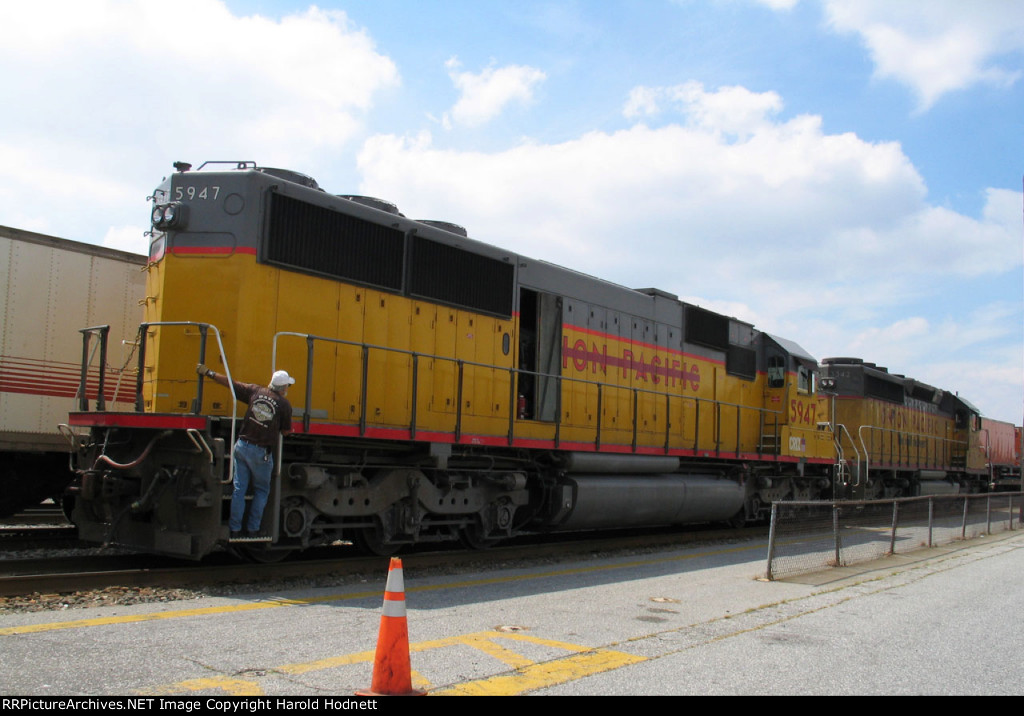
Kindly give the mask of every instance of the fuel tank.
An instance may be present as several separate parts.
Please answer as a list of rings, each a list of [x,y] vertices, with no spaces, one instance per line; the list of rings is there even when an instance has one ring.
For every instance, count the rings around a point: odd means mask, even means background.
[[[562,505],[571,504],[571,509],[555,528],[559,531],[568,531],[628,527],[656,526],[729,520],[742,508],[744,501],[744,487],[737,482],[712,474],[642,474],[638,475],[572,474],[563,478],[563,488],[572,494],[566,494]]]

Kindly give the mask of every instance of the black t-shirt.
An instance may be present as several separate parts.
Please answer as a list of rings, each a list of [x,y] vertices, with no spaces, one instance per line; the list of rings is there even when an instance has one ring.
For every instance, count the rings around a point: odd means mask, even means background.
[[[234,384],[235,397],[249,404],[239,437],[250,443],[269,448],[276,448],[278,433],[291,431],[292,409],[287,399],[280,394],[261,385],[236,382]]]

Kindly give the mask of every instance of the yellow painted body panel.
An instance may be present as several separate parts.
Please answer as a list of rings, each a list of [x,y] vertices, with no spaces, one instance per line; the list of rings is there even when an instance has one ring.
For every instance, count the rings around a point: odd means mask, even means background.
[[[328,340],[315,340],[313,350],[312,421],[351,424],[359,422],[363,410],[362,380],[364,343],[371,347],[366,351],[366,421],[380,427],[410,428],[412,420],[414,359],[417,364],[417,430],[454,431],[460,367],[456,355],[463,361],[462,416],[479,421],[465,430],[497,435],[506,435],[510,408],[510,371],[514,356],[511,349],[505,355],[502,345],[515,346],[512,322],[259,264],[252,255],[239,254],[229,257],[168,255],[150,270],[146,322],[187,321],[209,323],[219,328],[232,378],[245,382],[266,383],[270,378],[275,333],[307,334]],[[147,350],[146,411],[164,413],[190,413],[198,382],[194,368],[199,358],[199,330],[195,327],[151,327]],[[307,339],[286,334],[278,339],[275,367],[289,371],[297,381],[288,394],[298,421],[305,407],[307,371]],[[202,412],[217,416],[230,414],[230,398],[222,388],[206,383]],[[211,334],[205,363],[218,372],[227,372]]]
[[[849,460],[859,453],[862,458],[866,455],[871,468],[884,466],[908,469],[951,469],[964,467],[966,432],[955,428],[953,420],[944,416],[929,413],[919,407],[903,406],[872,398],[837,398],[836,403],[836,422],[846,428],[842,433],[842,447]]]
[[[633,440],[633,411],[637,414],[636,441],[638,446],[694,451],[701,455],[774,453],[776,443],[764,440],[763,434],[780,430],[779,454],[786,457],[832,459],[833,447],[831,432],[818,426],[827,418],[815,419],[820,398],[813,394],[796,396],[792,379],[785,389],[776,390],[776,403],[767,401],[766,380],[762,373],[752,381],[728,374],[719,362],[621,338],[566,326],[563,331],[563,438],[593,444],[598,436],[597,418],[600,411],[600,444],[630,445]],[[792,414],[779,406],[792,404]],[[784,399],[792,391],[793,400]]]
[[[515,322],[261,264],[249,253],[227,255],[167,255],[150,269],[146,321],[201,321],[218,327],[233,379],[265,384],[273,367],[288,370],[297,381],[288,394],[298,422],[306,411],[308,344],[306,334],[324,339],[313,342],[311,424],[353,425],[431,433],[506,438],[516,406],[512,388],[518,342]],[[617,336],[563,326],[561,421],[515,420],[514,437],[521,440],[558,441],[560,445],[626,450],[693,451],[700,456],[778,454],[784,457],[831,459],[831,434],[817,429],[818,396],[796,394],[792,379],[784,389],[768,390],[763,373],[751,381],[727,374],[721,363]],[[199,379],[194,370],[199,358],[199,331],[195,326],[150,328],[144,394],[148,413],[191,413]],[[206,382],[201,414],[230,415],[231,396],[219,386]],[[205,362],[220,373],[227,372],[211,334]],[[274,361],[274,334],[293,333],[279,337]]]

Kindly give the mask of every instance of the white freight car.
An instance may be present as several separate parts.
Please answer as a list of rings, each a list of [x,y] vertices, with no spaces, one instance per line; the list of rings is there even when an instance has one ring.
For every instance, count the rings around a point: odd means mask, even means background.
[[[142,316],[141,302],[144,298],[146,257],[112,249],[0,226],[0,516],[6,516],[50,497],[59,497],[70,479],[69,464],[70,441],[58,429],[78,403],[83,343],[80,329],[109,323],[107,402],[132,403],[135,386],[135,366],[126,366]],[[91,398],[95,399],[96,381],[90,381]]]

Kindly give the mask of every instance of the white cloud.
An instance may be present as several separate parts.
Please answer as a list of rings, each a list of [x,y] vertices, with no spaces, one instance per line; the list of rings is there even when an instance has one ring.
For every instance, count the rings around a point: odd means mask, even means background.
[[[65,213],[40,201],[32,187],[47,186],[46,196],[75,193],[79,212],[123,210],[126,185],[139,202],[135,216],[108,216],[111,225],[129,224],[145,211],[145,187],[154,185],[173,159],[258,159],[263,163],[314,164],[326,150],[336,150],[353,142],[380,91],[399,84],[395,63],[375,50],[372,40],[341,12],[313,8],[278,20],[232,14],[221,0],[181,0],[170,13],[164,5],[146,0],[96,0],[85,3],[43,0],[7,6],[0,28],[0,133],[5,149],[16,151],[17,163],[5,160],[0,176],[13,194],[14,215],[0,206],[0,220],[70,236]],[[10,188],[14,172],[22,188]]]
[[[699,81],[690,81],[680,85],[669,87],[637,87],[631,91],[623,112],[626,117],[632,119],[644,116],[654,116],[662,113],[662,105],[667,104],[683,113],[691,126],[711,131],[746,136],[767,126],[771,117],[782,110],[782,99],[774,92],[755,93],[743,87],[723,87],[714,92],[707,92]]]
[[[527,143],[493,155],[434,149],[427,134],[413,140],[381,135],[368,141],[359,159],[366,189],[419,204],[402,209],[421,215],[442,210],[489,241],[519,247],[521,251],[603,275],[614,269],[619,281],[648,284],[661,276],[662,287],[678,293],[695,293],[665,264],[651,277],[652,257],[684,257],[687,268],[699,267],[707,296],[735,265],[721,260],[715,246],[741,253],[740,264],[771,261],[801,242],[799,260],[781,261],[775,275],[797,276],[812,268],[829,272],[827,236],[841,242],[849,231],[895,228],[925,208],[923,182],[896,143],[868,143],[851,134],[826,135],[819,118],[806,115],[783,121],[774,118],[782,104],[774,93],[759,95],[737,87],[709,93],[696,85],[658,89],[656,94],[677,100],[682,95],[683,122],[654,128],[641,124],[613,133],[595,132],[553,146]],[[594,248],[581,258],[578,247],[585,242]],[[877,259],[878,247],[867,255],[865,261]],[[529,217],[529,231],[522,231],[523,217]]]
[[[907,372],[924,371],[929,362],[951,353],[950,345],[983,347],[983,340],[1012,339],[1019,322],[963,316],[963,298],[943,309],[951,286],[959,297],[969,281],[1014,279],[1020,289],[1020,192],[988,189],[986,207],[978,219],[928,204],[925,183],[897,142],[868,142],[851,133],[827,134],[819,116],[783,117],[780,97],[733,87],[712,91],[690,82],[682,87],[648,87],[629,95],[633,117],[677,119],[654,127],[640,123],[616,132],[591,132],[573,140],[549,145],[529,142],[490,155],[436,147],[429,132],[409,137],[382,135],[369,138],[358,158],[365,192],[395,200],[407,216],[450,220],[465,226],[474,238],[633,287],[654,286],[805,344],[816,356],[857,355],[880,363],[891,360]],[[962,374],[957,381],[940,385],[970,392],[975,380]],[[1003,392],[1020,395],[1019,374]],[[926,314],[917,307],[933,303]]]
[[[884,0],[825,0],[827,22],[838,31],[857,33],[866,45],[876,66],[877,77],[893,79],[909,86],[917,96],[920,110],[926,110],[945,94],[980,84],[1007,86],[1020,79],[1020,56],[1024,49],[1024,16],[1015,0],[929,0],[925,3]],[[1006,68],[1006,55],[1016,55],[1015,68]]]
[[[149,246],[148,240],[143,233],[149,228],[137,225],[125,226],[111,227],[101,241],[101,245],[110,248],[133,253],[147,255]]]
[[[497,67],[491,66],[476,74],[460,71],[461,64],[454,56],[446,64],[455,87],[460,91],[460,97],[446,117],[446,126],[450,126],[451,122],[471,127],[479,126],[495,118],[512,102],[528,103],[532,100],[535,87],[546,78],[546,74],[535,68],[516,65]]]
[[[775,10],[790,10],[798,4],[799,0],[755,0],[758,2]]]

